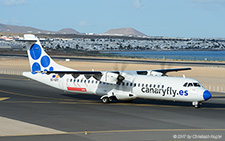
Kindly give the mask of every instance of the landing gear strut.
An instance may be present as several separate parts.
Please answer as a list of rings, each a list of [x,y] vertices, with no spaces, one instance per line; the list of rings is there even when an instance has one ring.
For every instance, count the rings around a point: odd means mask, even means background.
[[[201,104],[201,102],[197,102],[199,101],[195,102],[192,102],[192,104],[195,108],[199,108]]]

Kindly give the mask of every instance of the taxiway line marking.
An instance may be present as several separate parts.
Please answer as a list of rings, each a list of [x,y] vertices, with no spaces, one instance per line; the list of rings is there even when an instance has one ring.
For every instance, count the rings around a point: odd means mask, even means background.
[[[4,103],[22,103],[39,104],[69,104],[73,105],[71,104],[82,105],[104,105],[101,103],[93,102],[79,103],[79,101],[70,101],[72,102],[68,101],[57,102],[47,101],[4,101]],[[118,106],[131,106],[148,107],[153,107],[170,108],[193,108],[193,107],[177,106],[161,105],[145,104],[137,104],[133,103],[129,104],[123,103],[112,103],[107,105]],[[206,108],[202,107],[199,109],[203,109],[220,110],[224,111],[225,109],[225,108]]]
[[[40,135],[38,136],[49,135],[66,135],[79,134],[83,134],[87,135],[90,134],[94,134],[111,133],[126,133],[143,132],[175,132],[192,131],[225,131],[225,129],[136,129],[132,130],[104,130],[100,131],[102,130],[95,131],[91,130],[92,131],[85,130],[85,131],[69,132],[55,133],[51,133],[35,134],[36,133],[32,134],[26,134],[10,135],[1,135],[0,137],[4,137],[17,136],[32,136],[36,135],[34,136]]]
[[[7,97],[3,98],[0,98],[0,101],[3,101],[9,99],[11,97]]]
[[[119,133],[134,132],[167,132],[182,131],[225,131],[225,129],[138,129],[134,130],[113,130],[97,131],[91,131],[75,132],[67,132],[62,134],[78,134],[86,132],[89,133],[94,133],[92,134],[97,133]]]
[[[24,94],[13,92],[6,91],[2,90],[0,90],[0,92],[8,94],[16,95],[20,96],[36,98],[42,99],[55,100],[65,101],[60,104],[67,104],[66,102],[71,102],[69,103],[68,104],[97,104],[95,105],[99,104],[99,105],[103,103],[98,103],[93,101],[87,100],[78,100],[70,99],[56,98],[40,96]],[[169,105],[161,105],[149,104],[145,104],[129,103],[111,103],[111,104],[109,103],[108,105],[117,105],[124,106],[122,105],[126,106],[130,105],[131,106],[135,106],[152,107],[157,107],[172,108],[170,107],[175,108],[194,108],[190,106],[190,107],[183,106]],[[221,110],[225,110],[225,108],[203,108],[205,107],[201,108],[202,109],[208,109]],[[74,102],[85,102],[83,103],[72,103]],[[34,101],[33,101],[33,103],[39,103]],[[44,103],[50,103],[48,102],[41,102]]]
[[[70,101],[73,102],[71,101],[77,102],[75,101],[84,102],[91,102],[93,101],[83,100],[76,100],[70,99],[56,98],[48,97],[40,96],[32,95],[24,94],[13,92],[6,91],[2,90],[0,90],[0,92],[8,94],[16,95],[21,96],[27,97],[38,98],[42,99],[55,100],[66,101]]]
[[[25,79],[20,78],[22,79],[18,78],[12,78],[4,77],[0,77],[0,79],[9,80],[21,80],[30,81],[30,79],[24,78]]]

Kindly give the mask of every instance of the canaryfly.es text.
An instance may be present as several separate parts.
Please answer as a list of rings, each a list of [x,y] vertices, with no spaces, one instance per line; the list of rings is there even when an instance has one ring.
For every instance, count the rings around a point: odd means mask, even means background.
[[[175,97],[177,95],[184,96],[188,96],[188,90],[179,90],[179,91],[174,89],[171,87],[167,87],[166,89],[160,88],[154,88],[142,87],[141,90],[142,94],[143,93],[158,94],[163,96],[168,95],[172,95],[170,96]]]

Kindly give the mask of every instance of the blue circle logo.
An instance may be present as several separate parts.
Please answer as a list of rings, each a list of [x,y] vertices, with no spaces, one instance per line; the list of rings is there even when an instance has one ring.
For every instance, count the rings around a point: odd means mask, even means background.
[[[43,56],[41,59],[41,65],[44,67],[48,67],[50,63],[50,58],[47,56]]]
[[[53,71],[54,69],[55,68],[51,67],[50,66],[49,71]]]
[[[37,44],[33,44],[30,49],[30,54],[33,59],[36,60],[40,58],[41,54],[42,50],[41,52],[41,47]]]
[[[34,74],[38,73],[34,71],[41,71],[41,67],[36,61],[32,66],[32,73]]]

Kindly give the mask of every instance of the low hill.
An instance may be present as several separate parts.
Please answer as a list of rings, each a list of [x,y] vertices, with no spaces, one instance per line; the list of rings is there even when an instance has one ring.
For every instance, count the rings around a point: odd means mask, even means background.
[[[59,34],[79,34],[79,32],[71,28],[65,28],[60,30],[56,33]]]
[[[127,35],[142,36],[146,36],[146,35],[132,28],[120,28],[116,29],[111,29],[103,34],[115,35],[117,34],[120,35]]]
[[[25,26],[10,25],[4,24],[0,24],[0,32],[4,32],[17,33],[55,33],[52,31],[43,30],[31,27]]]

